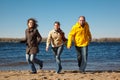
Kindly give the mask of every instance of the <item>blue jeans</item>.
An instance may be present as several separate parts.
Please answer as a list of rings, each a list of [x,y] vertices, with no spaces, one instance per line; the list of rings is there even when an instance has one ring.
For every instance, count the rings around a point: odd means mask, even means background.
[[[88,46],[83,47],[79,47],[75,46],[76,48],[77,53],[77,57],[79,69],[80,71],[84,72],[87,64],[87,60],[88,52]]]
[[[62,69],[61,61],[60,56],[63,50],[64,46],[63,45],[59,47],[52,47],[53,52],[56,60],[57,68],[56,72],[59,73]]]
[[[26,54],[26,59],[29,64],[31,68],[32,72],[37,72],[37,71],[34,64],[35,63],[39,65],[42,65],[42,61],[36,58],[36,54]]]

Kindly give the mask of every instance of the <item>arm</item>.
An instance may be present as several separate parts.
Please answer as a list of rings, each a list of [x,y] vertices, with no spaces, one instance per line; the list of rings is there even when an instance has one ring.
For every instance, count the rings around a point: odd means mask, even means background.
[[[63,42],[65,43],[67,40],[65,37],[65,33],[60,29],[60,31],[59,32],[62,37]]]
[[[38,45],[42,40],[42,37],[38,31],[37,29],[37,41]]]
[[[89,32],[89,37],[90,43],[92,41],[92,37],[90,31]]]
[[[27,41],[27,29],[25,32],[25,38],[20,41],[20,43],[26,43]]]
[[[89,24],[88,26],[88,36],[90,43],[92,40],[92,38],[91,33],[89,28]]]
[[[49,32],[48,37],[46,43],[46,51],[48,51],[50,43],[51,43],[51,32]]]
[[[75,34],[75,30],[74,25],[70,32],[68,36],[67,48],[70,49],[71,47],[73,38]]]

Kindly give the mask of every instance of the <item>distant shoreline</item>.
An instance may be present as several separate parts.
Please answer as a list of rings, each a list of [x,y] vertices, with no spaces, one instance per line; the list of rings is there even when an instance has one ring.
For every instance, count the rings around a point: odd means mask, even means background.
[[[93,41],[91,42],[120,42],[120,38],[98,38],[100,39],[95,38],[91,40]],[[25,38],[0,38],[0,42],[19,42]],[[46,42],[46,39],[48,38],[44,38],[43,37],[42,42]]]
[[[0,38],[0,42],[20,42],[21,41],[25,39],[23,38]],[[46,38],[44,38],[43,37],[42,42],[46,42]]]

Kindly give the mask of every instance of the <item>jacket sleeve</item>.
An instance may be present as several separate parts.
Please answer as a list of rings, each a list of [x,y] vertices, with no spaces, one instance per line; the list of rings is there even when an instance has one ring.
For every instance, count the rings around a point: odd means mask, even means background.
[[[89,39],[91,42],[92,38],[90,30],[88,30],[89,32],[88,37],[89,35]]]
[[[24,38],[19,42],[22,43],[26,43],[27,41],[27,30],[25,30],[25,38]]]
[[[42,40],[42,37],[38,31],[39,30],[35,30],[37,31],[37,41],[38,45]]]
[[[90,33],[89,25],[87,23],[88,27],[88,37],[90,41],[92,40],[91,31]]]
[[[63,42],[66,42],[67,40],[65,36],[65,32],[64,34],[63,30],[59,29],[61,30],[60,33],[62,37]]]
[[[46,43],[46,47],[50,47],[49,46],[51,42],[51,32],[49,32],[48,37]]]
[[[68,38],[67,47],[71,47],[73,38],[74,38],[75,32],[75,28],[74,25],[69,33]]]

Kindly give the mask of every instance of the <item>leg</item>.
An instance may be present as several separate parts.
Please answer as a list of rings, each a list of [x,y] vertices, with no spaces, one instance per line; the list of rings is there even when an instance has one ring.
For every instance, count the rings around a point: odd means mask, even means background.
[[[35,73],[36,73],[36,69],[34,63],[32,62],[33,58],[33,55],[29,54],[26,54],[26,59],[31,68],[32,72]]]
[[[37,54],[30,54],[30,59],[32,72],[37,72],[37,71],[34,64],[35,59],[36,55]]]
[[[40,66],[40,69],[42,69],[43,65],[43,61],[40,60],[36,58],[36,55],[34,58],[34,62]]]
[[[77,55],[78,66],[80,69],[82,61],[82,60],[81,47],[74,46],[76,47]]]
[[[87,63],[87,59],[88,53],[88,46],[83,47],[81,48],[82,58],[81,68],[84,73]]]
[[[60,73],[62,69],[61,60],[61,58],[60,57],[63,50],[63,46],[64,48],[63,44],[62,46],[58,47],[56,58],[56,61],[58,66],[57,73]]]
[[[59,47],[52,48],[54,53],[57,65],[57,73],[59,73],[62,69],[60,56],[63,50],[63,45]]]

